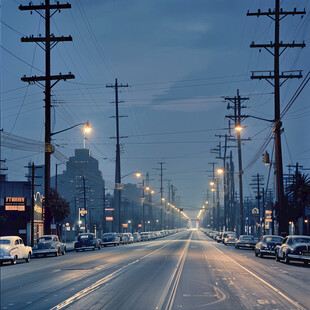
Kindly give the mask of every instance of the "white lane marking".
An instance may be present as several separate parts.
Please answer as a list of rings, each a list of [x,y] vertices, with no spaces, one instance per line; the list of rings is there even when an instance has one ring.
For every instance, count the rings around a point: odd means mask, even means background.
[[[216,250],[222,253],[235,263],[237,265],[250,274],[256,278],[274,291],[278,294],[296,307],[296,309],[303,310],[307,310],[296,302],[287,296],[275,287],[257,275],[240,264],[232,258],[220,250],[215,246],[212,244]]]
[[[93,292],[101,287],[102,285],[116,277],[117,275],[127,268],[135,264],[141,260],[146,258],[154,254],[170,244],[174,242],[178,242],[180,240],[171,240],[171,241],[154,251],[122,267],[110,274],[99,280],[93,284],[77,293],[76,294],[57,305],[50,309],[51,310],[59,310],[64,308],[77,301]]]
[[[164,303],[167,298],[169,291],[176,276],[177,271],[178,272],[177,277],[179,276],[180,270],[182,271],[181,265],[184,259],[185,262],[184,256],[185,258],[185,253],[187,252],[190,242],[190,240],[192,236],[192,231],[190,237],[188,240],[178,261],[173,273],[172,274],[167,284],[155,309],[163,309],[163,307]],[[176,283],[178,284],[178,279],[176,278],[175,282],[174,283],[172,291],[170,295],[168,304],[165,309],[170,309],[169,306],[169,301],[172,307],[173,303],[174,297],[176,290],[177,287],[175,287]]]

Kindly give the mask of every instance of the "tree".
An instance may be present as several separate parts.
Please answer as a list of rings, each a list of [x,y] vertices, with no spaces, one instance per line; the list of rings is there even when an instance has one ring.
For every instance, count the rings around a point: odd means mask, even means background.
[[[288,218],[293,221],[296,222],[299,218],[305,214],[305,209],[310,203],[310,176],[307,174],[302,174],[298,172],[293,176],[292,183],[287,187],[288,207]]]
[[[49,202],[47,206],[45,206],[45,201],[43,201],[44,206],[50,209],[51,214],[57,226],[57,231],[58,235],[60,234],[59,227],[59,226],[64,219],[67,218],[70,212],[70,205],[65,199],[60,196],[56,189],[50,188],[50,193]]]

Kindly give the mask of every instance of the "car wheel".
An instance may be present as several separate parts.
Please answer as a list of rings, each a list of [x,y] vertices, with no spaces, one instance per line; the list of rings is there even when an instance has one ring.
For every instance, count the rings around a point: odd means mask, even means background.
[[[34,254],[34,257],[37,258],[38,258],[38,254]]]
[[[29,251],[27,258],[25,260],[27,263],[30,262],[31,257],[31,253]]]
[[[237,249],[239,249],[239,246],[237,245],[234,247]]]
[[[284,257],[284,262],[287,264],[291,263],[290,262],[290,260],[287,256],[286,254]]]
[[[258,256],[261,258],[263,258],[263,254],[260,252],[259,251]]]
[[[304,261],[304,264],[307,265],[309,264],[309,261]]]
[[[66,249],[65,246],[62,252],[62,255],[65,255],[66,253]]]
[[[276,251],[276,256],[275,257],[276,261],[280,262],[280,258],[277,252]]]
[[[12,260],[11,259],[11,264],[14,265],[15,265],[17,261],[17,257],[16,254]]]
[[[113,245],[116,246],[116,244]],[[119,245],[119,244],[118,243],[118,245]]]
[[[55,254],[56,257],[59,256],[60,251],[59,247],[57,251]]]
[[[82,249],[83,253],[85,250],[86,249]]]
[[[259,256],[258,255],[257,251],[255,249],[255,257]]]

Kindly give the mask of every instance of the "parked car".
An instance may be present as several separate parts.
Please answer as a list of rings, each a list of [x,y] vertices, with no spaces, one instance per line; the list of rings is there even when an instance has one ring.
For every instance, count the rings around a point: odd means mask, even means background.
[[[249,235],[240,235],[239,240],[238,238],[235,242],[235,248],[237,248],[237,249],[242,247],[247,248],[254,249],[257,242],[254,238],[253,236]]]
[[[139,233],[138,232],[134,232],[136,233],[133,233],[134,242],[141,242],[141,237]]]
[[[95,234],[91,233],[81,233],[80,235],[79,233],[77,240],[74,245],[76,252],[81,251],[79,250],[85,251],[86,249],[90,249],[94,250],[97,248],[99,251],[101,248],[101,240],[95,237]]]
[[[26,262],[29,262],[31,258],[32,253],[32,249],[30,246],[26,246],[21,238],[17,236],[4,236],[0,237],[0,262],[1,266],[4,262],[9,262],[12,264],[16,264],[17,260],[20,260],[25,259]]]
[[[134,241],[133,235],[130,233],[125,233],[128,239],[128,243],[133,243]]]
[[[254,250],[255,252],[255,256],[260,256],[258,257],[263,258],[264,255],[273,255],[273,257],[276,253],[276,249],[275,251],[276,246],[281,245],[284,239],[283,237],[275,235],[263,235],[260,240],[256,245]]]
[[[122,233],[118,234],[118,235],[120,239],[120,244],[124,245],[127,244],[128,244],[128,236],[126,234]]]
[[[235,233],[230,233],[232,234],[228,234],[225,238],[223,242],[226,245],[235,245],[236,235]]]
[[[306,264],[308,264],[310,260],[310,236],[298,235],[290,235],[292,236],[287,236],[283,241],[282,245],[277,247],[276,250],[276,259],[277,261],[284,260],[285,263],[290,263],[290,261],[301,261],[305,263]]]
[[[139,235],[141,236],[141,241],[149,241],[150,240],[150,236],[149,233],[145,232],[143,232]]]
[[[112,245],[117,246],[115,245],[120,245],[120,237],[115,233],[105,233],[102,237],[102,245],[105,247],[109,245]]]
[[[37,258],[39,254],[47,255],[48,254],[53,254],[57,257],[60,253],[65,256],[66,250],[66,244],[59,241],[59,239],[57,235],[44,235],[37,239],[37,243],[34,245],[33,250],[33,255]]]

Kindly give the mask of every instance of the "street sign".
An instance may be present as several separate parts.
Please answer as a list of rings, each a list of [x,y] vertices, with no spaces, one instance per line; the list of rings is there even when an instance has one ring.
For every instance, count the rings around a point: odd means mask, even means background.
[[[85,215],[87,214],[87,210],[83,208],[81,209],[80,210],[80,215],[84,216]]]
[[[259,211],[258,208],[253,208],[252,211],[252,215],[259,215]]]

